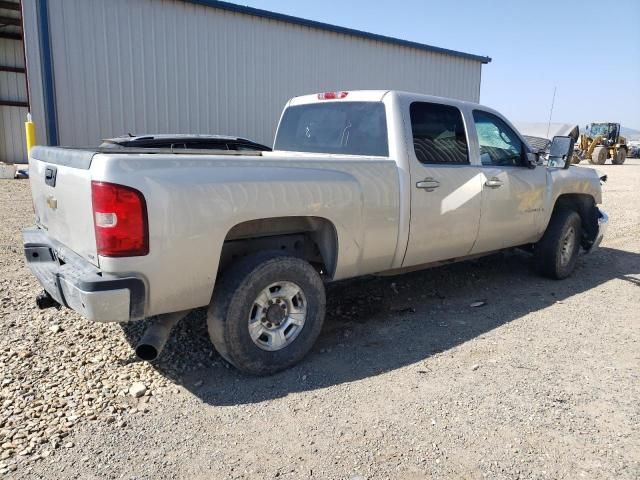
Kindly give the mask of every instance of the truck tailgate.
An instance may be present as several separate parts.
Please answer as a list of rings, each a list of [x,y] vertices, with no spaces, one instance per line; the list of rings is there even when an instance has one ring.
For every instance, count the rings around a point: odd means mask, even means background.
[[[90,166],[94,151],[49,147],[33,147],[29,161],[30,180],[37,225],[46,231],[51,238],[59,242],[83,257],[93,264],[98,266],[92,206]]]

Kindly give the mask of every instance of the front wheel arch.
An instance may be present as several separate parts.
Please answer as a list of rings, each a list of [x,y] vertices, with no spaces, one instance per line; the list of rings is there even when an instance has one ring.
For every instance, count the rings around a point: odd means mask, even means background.
[[[580,236],[582,229],[581,219],[576,211],[566,208],[560,208],[555,211],[543,236],[534,247],[533,258],[534,266],[538,273],[546,277],[559,280],[563,279],[571,275],[575,268],[579,251]]]
[[[587,194],[580,194],[573,193],[560,195],[556,200],[550,216],[544,230],[548,229],[552,216],[562,209],[566,209],[574,211],[580,216],[582,224],[582,235],[580,243],[581,247],[587,250],[591,247],[597,236],[599,227],[598,222],[599,215],[594,196]]]

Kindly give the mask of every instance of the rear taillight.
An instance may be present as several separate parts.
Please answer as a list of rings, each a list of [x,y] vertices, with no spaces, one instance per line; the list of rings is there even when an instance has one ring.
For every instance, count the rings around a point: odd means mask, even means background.
[[[149,240],[146,203],[142,193],[133,188],[111,183],[92,181],[92,199],[97,250],[98,255],[106,257],[146,256],[149,252]]]
[[[328,92],[318,93],[318,99],[322,100],[341,99],[347,97],[348,93],[347,91],[335,91],[333,92]]]

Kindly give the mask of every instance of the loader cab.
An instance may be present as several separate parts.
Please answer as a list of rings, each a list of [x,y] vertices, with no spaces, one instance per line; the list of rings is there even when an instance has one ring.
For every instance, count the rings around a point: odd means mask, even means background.
[[[610,146],[614,145],[618,142],[620,134],[620,123],[594,123],[586,126],[586,130],[588,131],[591,138],[595,138],[597,136],[601,136],[603,145]]]

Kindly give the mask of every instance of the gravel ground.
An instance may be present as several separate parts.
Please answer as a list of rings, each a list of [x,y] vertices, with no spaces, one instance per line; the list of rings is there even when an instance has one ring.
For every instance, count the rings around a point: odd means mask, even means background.
[[[22,261],[20,229],[33,221],[27,181],[0,181],[0,473],[14,478],[305,478],[340,479],[417,478],[640,479],[640,160],[628,160],[626,165],[598,167],[609,175],[603,201],[612,221],[602,249],[581,259],[574,277],[559,283],[533,275],[526,254],[510,253],[403,276],[359,279],[330,287],[327,323],[318,343],[305,362],[287,371],[268,378],[245,377],[223,363],[207,341],[203,311],[196,311],[180,324],[157,365],[135,361],[131,347],[144,325],[92,324],[70,311],[36,311],[32,300],[39,288]],[[483,307],[470,307],[476,301],[487,302]]]

